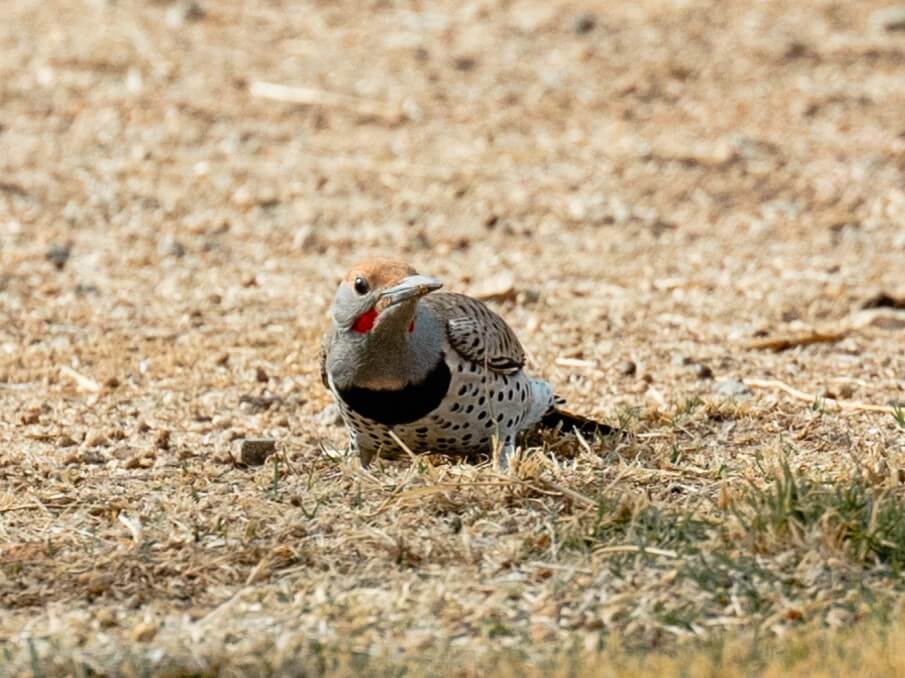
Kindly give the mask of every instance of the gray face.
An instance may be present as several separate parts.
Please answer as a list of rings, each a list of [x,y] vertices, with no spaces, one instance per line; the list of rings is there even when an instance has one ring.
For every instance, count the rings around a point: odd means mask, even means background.
[[[431,354],[413,347],[413,343],[426,340],[440,350],[439,329],[431,319],[415,321],[418,311],[418,300],[426,294],[441,287],[441,282],[427,276],[411,275],[388,287],[372,290],[366,280],[343,281],[337,290],[333,307],[334,334],[327,357],[327,369],[337,387],[342,388],[355,384],[389,388],[409,381],[424,372]]]
[[[428,293],[441,287],[442,283],[431,277],[414,274],[404,278],[393,285],[380,289],[372,289],[368,281],[362,276],[356,277],[352,282],[344,281],[339,285],[334,299],[333,316],[336,327],[339,331],[349,331],[368,334],[389,331],[389,326],[401,320],[411,320],[418,299]],[[365,332],[355,326],[357,320],[376,307],[378,313],[372,330]]]
[[[338,287],[333,304],[333,320],[338,331],[350,331],[356,320],[376,305],[380,297],[380,291],[370,290],[363,294],[355,290],[354,285],[344,280]]]

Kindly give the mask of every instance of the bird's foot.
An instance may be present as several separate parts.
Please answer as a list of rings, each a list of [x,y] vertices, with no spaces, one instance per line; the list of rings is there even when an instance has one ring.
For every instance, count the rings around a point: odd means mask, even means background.
[[[503,473],[510,473],[511,467],[516,451],[514,440],[510,439],[506,439],[495,449],[494,460],[494,467],[496,471]]]

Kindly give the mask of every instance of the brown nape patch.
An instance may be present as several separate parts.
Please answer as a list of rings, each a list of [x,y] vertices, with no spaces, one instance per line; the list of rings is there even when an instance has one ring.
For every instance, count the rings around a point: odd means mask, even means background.
[[[388,287],[408,276],[417,274],[416,270],[411,266],[403,262],[385,258],[372,258],[363,261],[353,267],[345,277],[346,282],[353,283],[357,276],[363,276],[368,282],[372,289]]]

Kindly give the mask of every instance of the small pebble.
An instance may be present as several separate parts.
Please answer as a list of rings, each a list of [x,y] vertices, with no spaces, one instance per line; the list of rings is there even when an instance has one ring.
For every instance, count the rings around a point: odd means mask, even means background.
[[[634,375],[637,371],[637,367],[636,363],[630,360],[623,360],[617,364],[617,371],[620,375],[625,376],[630,376]]]
[[[712,379],[714,375],[712,369],[708,366],[703,364],[697,363],[694,368],[695,374],[699,379]]]
[[[116,625],[117,621],[115,613],[110,608],[102,608],[95,613],[95,618],[101,627],[108,628]]]
[[[156,636],[157,630],[156,626],[152,624],[143,622],[137,624],[131,629],[130,636],[133,641],[140,642],[147,642],[151,640]]]
[[[170,450],[170,439],[171,435],[169,430],[163,429],[157,432],[155,439],[155,445],[157,449],[164,450]]]
[[[185,256],[186,252],[185,246],[179,241],[174,239],[168,242],[163,251],[165,255],[177,258],[181,258]]]
[[[224,415],[225,416],[218,416],[214,417],[211,423],[211,427],[216,430],[225,430],[231,428],[233,424],[232,418]]]
[[[71,254],[71,246],[67,244],[52,244],[45,253],[45,258],[53,264],[57,270],[62,270],[66,265]]]
[[[99,451],[90,449],[81,449],[67,454],[64,459],[64,464],[105,464],[109,459]]]
[[[125,469],[147,468],[153,465],[156,455],[153,450],[137,451],[126,459],[124,465]]]
[[[477,66],[477,61],[475,58],[468,56],[461,56],[453,59],[453,65],[455,69],[464,72],[473,70]]]
[[[128,445],[123,445],[114,448],[110,454],[111,457],[118,460],[126,460],[134,456],[137,452],[136,448]]]
[[[269,376],[267,372],[260,366],[256,368],[256,381],[263,383],[267,383],[269,380]]]
[[[512,301],[517,298],[518,291],[513,274],[508,271],[504,271],[493,276],[486,280],[482,286],[472,291],[474,296],[481,300],[486,301],[501,302]]]
[[[584,12],[577,15],[574,20],[573,29],[577,35],[584,35],[589,33],[595,29],[597,25],[597,18],[595,14],[591,12]]]
[[[243,394],[239,399],[239,404],[245,409],[253,413],[269,410],[272,407],[282,402],[281,398],[277,396]]]
[[[517,302],[523,305],[532,305],[537,303],[540,299],[540,294],[538,291],[531,289],[527,289],[518,293]]]
[[[714,388],[718,394],[727,397],[744,397],[752,395],[750,389],[742,382],[735,379],[728,379],[717,383]]]
[[[172,27],[179,27],[188,22],[192,22],[199,21],[205,17],[205,12],[202,6],[197,2],[191,0],[186,2],[178,2],[171,6],[166,14],[167,23]]]
[[[107,444],[108,440],[103,431],[96,429],[92,429],[87,432],[84,441],[84,445],[89,448],[99,447]]]
[[[871,16],[872,23],[878,28],[890,32],[894,32],[905,31],[905,5],[898,5],[894,6],[889,6],[875,11]]]
[[[839,386],[838,391],[839,397],[846,399],[850,398],[854,395],[854,390],[851,384],[844,383]]]
[[[671,360],[671,364],[675,366],[685,366],[689,365],[693,363],[693,361],[690,357],[682,355],[674,355]]]
[[[100,595],[110,590],[113,583],[113,579],[112,575],[108,573],[86,572],[78,577],[79,583],[83,584],[89,593],[93,595]]]
[[[257,466],[261,465],[266,461],[267,457],[274,453],[276,449],[276,441],[272,439],[245,439],[241,441],[239,455],[239,462],[244,465],[253,466]]]

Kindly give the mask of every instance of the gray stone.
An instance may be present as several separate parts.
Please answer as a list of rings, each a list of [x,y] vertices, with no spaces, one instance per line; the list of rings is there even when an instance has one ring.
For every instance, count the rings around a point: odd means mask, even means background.
[[[747,397],[751,395],[751,391],[742,381],[734,379],[729,379],[718,382],[715,386],[715,391],[722,396],[731,398],[740,397]]]
[[[631,376],[636,373],[637,369],[636,363],[630,360],[623,360],[617,364],[616,368],[618,373],[623,376]]]
[[[263,465],[266,459],[276,451],[276,441],[272,439],[243,439],[240,444],[239,455],[239,462],[244,465],[253,466]]]

